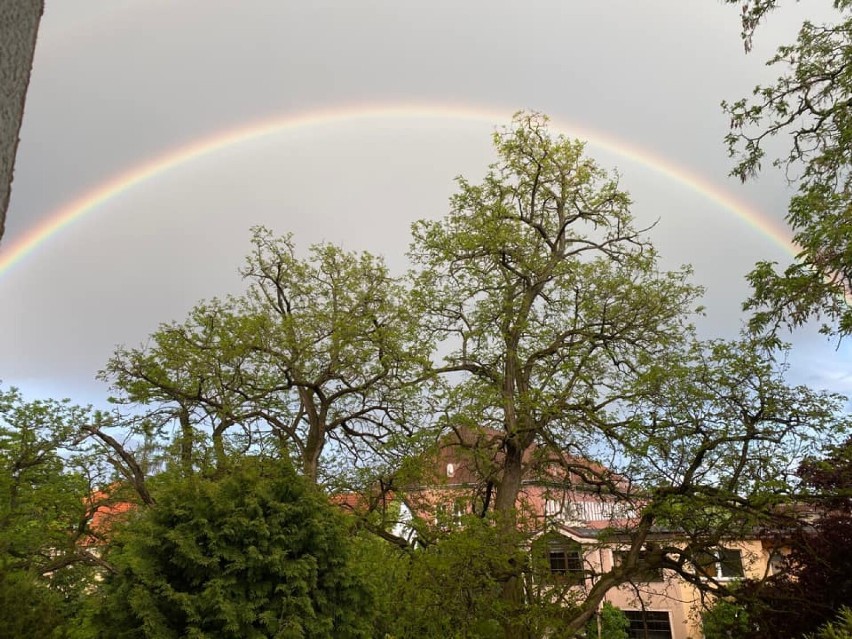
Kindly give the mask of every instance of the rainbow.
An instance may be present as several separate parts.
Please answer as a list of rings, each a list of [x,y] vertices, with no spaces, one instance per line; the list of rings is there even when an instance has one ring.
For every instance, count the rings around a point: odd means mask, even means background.
[[[173,149],[116,175],[51,213],[46,220],[7,246],[0,245],[0,278],[53,236],[124,192],[142,185],[171,170],[208,155],[220,152],[251,141],[299,129],[329,125],[395,119],[451,120],[494,124],[509,123],[511,113],[469,106],[416,104],[412,105],[362,105],[276,116],[217,132]],[[783,227],[728,194],[717,186],[649,152],[602,133],[554,118],[550,122],[558,132],[586,140],[593,146],[645,166],[673,181],[685,186],[734,214],[750,226],[794,255],[797,251]]]

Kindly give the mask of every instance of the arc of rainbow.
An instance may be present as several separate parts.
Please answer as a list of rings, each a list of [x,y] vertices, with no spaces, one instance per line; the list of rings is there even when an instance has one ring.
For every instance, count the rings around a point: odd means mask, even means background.
[[[175,148],[118,174],[52,213],[47,220],[32,229],[9,247],[0,246],[0,277],[54,235],[115,197],[175,168],[211,154],[261,138],[303,128],[370,120],[410,118],[468,121],[498,125],[509,121],[508,115],[492,109],[464,106],[422,105],[361,106],[313,111],[274,117],[224,130]],[[647,151],[587,128],[578,127],[554,117],[550,122],[558,132],[588,140],[591,145],[647,167],[673,181],[683,185],[728,210],[792,254],[797,252],[784,229],[706,180]]]

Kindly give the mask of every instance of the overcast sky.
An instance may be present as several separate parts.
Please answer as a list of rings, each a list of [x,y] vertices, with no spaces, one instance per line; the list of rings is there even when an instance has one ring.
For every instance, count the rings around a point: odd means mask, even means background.
[[[93,378],[117,344],[138,345],[162,321],[180,320],[198,299],[240,290],[237,270],[248,248],[249,226],[262,223],[281,233],[293,231],[300,247],[322,239],[384,254],[401,271],[411,220],[444,215],[458,173],[477,179],[491,160],[490,133],[520,108],[543,111],[581,136],[587,132],[660,159],[705,181],[716,192],[780,225],[790,193],[781,176],[770,171],[746,187],[727,177],[730,166],[722,141],[727,125],[719,101],[740,97],[774,73],[763,64],[777,45],[792,40],[806,10],[812,19],[831,15],[828,2],[798,3],[774,14],[756,36],[754,52],[743,54],[737,8],[712,0],[395,1],[228,2],[213,0],[47,0],[35,60],[1,255],[71,202],[121,174],[182,146],[249,123],[313,113],[403,107],[422,112],[439,108],[501,115],[497,118],[374,117],[291,129],[184,163],[112,198],[56,234],[0,276],[0,379],[34,396],[46,394],[101,404],[107,390]],[[593,142],[587,150],[605,166],[618,169],[641,222],[660,221],[652,234],[668,266],[693,263],[696,281],[707,287],[704,336],[734,336],[741,325],[740,305],[748,293],[743,278],[757,259],[790,259],[778,244],[717,202],[643,163]],[[795,335],[794,379],[850,393],[849,355],[812,334]]]

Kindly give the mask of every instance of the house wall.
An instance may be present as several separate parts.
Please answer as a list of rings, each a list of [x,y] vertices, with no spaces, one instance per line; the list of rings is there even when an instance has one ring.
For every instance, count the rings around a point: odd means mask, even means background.
[[[664,578],[662,582],[626,584],[610,590],[604,599],[624,611],[664,611],[669,613],[673,639],[700,639],[704,636],[701,627],[701,613],[706,604],[710,604],[712,600],[699,592],[697,588],[671,573],[664,573]],[[770,554],[757,539],[725,543],[726,548],[740,550],[743,561],[744,577],[759,579],[768,574]],[[590,570],[596,572],[605,572],[611,570],[614,566],[613,548],[593,547],[585,555],[585,561]],[[586,587],[592,587],[590,582]]]
[[[549,530],[580,543],[585,550],[583,557],[586,569],[591,574],[601,574],[613,569],[613,550],[625,550],[613,544],[601,543],[598,532],[605,529],[629,529],[637,513],[598,493],[583,489],[578,477],[561,475],[555,471],[538,480],[524,482],[517,502],[520,524],[535,537]],[[663,582],[627,584],[611,589],[604,599],[625,611],[664,611],[668,613],[673,639],[702,639],[701,612],[712,601],[695,587],[672,573],[664,573]],[[452,522],[454,513],[474,511],[482,506],[481,486],[476,481],[477,472],[463,459],[454,455],[452,449],[445,449],[436,464],[436,481],[428,488],[407,492],[406,499],[412,513],[437,523],[436,512],[442,512],[443,523]],[[769,574],[770,552],[757,540],[739,540],[723,544],[726,548],[741,550],[744,576],[759,579]],[[590,589],[593,584],[590,578],[578,588]]]

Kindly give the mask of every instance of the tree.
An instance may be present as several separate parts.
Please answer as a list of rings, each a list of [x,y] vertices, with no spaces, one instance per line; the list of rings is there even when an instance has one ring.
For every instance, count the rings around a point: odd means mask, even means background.
[[[73,540],[69,533],[75,529],[77,521],[83,514],[83,505],[87,484],[78,476],[65,473],[65,463],[61,455],[62,448],[70,443],[80,424],[88,416],[86,411],[67,402],[44,401],[26,402],[16,388],[0,392],[0,502],[0,561],[7,567],[43,570],[51,563],[50,555],[58,549],[67,549]]]
[[[805,21],[794,44],[780,47],[768,64],[784,66],[776,83],[755,88],[752,98],[722,104],[731,119],[731,130],[726,139],[731,156],[738,160],[732,173],[745,181],[760,171],[766,141],[782,132],[790,135],[789,152],[772,163],[785,169],[789,180],[797,185],[797,192],[791,199],[786,219],[793,232],[793,241],[801,248],[794,262],[781,271],[774,262],[760,262],[749,276],[754,292],[745,309],[755,311],[750,324],[757,330],[774,330],[783,325],[798,327],[813,318],[822,319],[824,332],[844,336],[852,330],[852,310],[847,299],[852,287],[852,257],[847,230],[852,220],[852,155],[849,142],[852,132],[852,20],[849,14],[852,4],[849,0],[835,0],[834,5],[840,14],[837,24],[818,25]],[[743,4],[744,38],[748,48],[751,35],[760,20],[777,5],[776,0],[751,0]]]
[[[642,377],[627,413],[632,416],[606,434],[607,440],[617,442],[614,469],[637,487],[620,496],[637,510],[637,519],[612,531],[631,542],[621,567],[627,573],[602,575],[598,583],[613,585],[621,580],[630,581],[647,570],[664,570],[716,599],[742,596],[739,586],[707,574],[703,567],[707,561],[721,561],[718,549],[733,540],[751,539],[757,530],[775,530],[792,522],[785,507],[800,494],[792,480],[800,459],[846,427],[842,398],[784,384],[785,353],[775,353],[766,342],[744,339],[738,342],[717,341],[699,344],[660,360]],[[651,532],[655,529],[669,532],[660,536]]]
[[[111,400],[120,406],[132,406],[132,412],[143,415],[141,420],[132,417],[121,422],[144,436],[152,437],[168,446],[170,430],[174,425],[176,432],[169,457],[186,476],[211,465],[224,471],[233,452],[250,449],[256,454],[269,449],[265,434],[256,429],[262,410],[258,398],[263,396],[263,391],[251,386],[256,371],[250,360],[251,348],[240,340],[245,322],[239,314],[239,300],[201,302],[191,310],[184,324],[164,324],[152,335],[145,346],[133,349],[119,347],[99,377],[111,384],[118,395]],[[276,452],[287,448],[288,437],[276,437]]]
[[[115,568],[98,590],[99,604],[93,621],[101,636],[160,638],[181,636],[234,638],[289,637],[368,637],[371,605],[350,564],[348,534],[341,516],[309,482],[298,476],[286,460],[245,458],[232,464],[225,475],[217,479],[199,476],[158,476],[155,505],[144,508],[117,530],[105,557]]]
[[[647,236],[633,227],[627,196],[613,179],[582,154],[582,143],[549,136],[544,116],[523,113],[494,137],[498,159],[479,186],[460,178],[451,213],[444,220],[415,223],[411,257],[421,269],[414,284],[427,327],[447,354],[434,373],[447,376],[443,390],[444,426],[459,433],[459,445],[475,446],[486,512],[492,510],[507,539],[525,525],[517,510],[522,482],[537,477],[555,481],[550,469],[561,466],[563,478],[572,473],[608,501],[637,515],[609,532],[630,543],[623,564],[607,573],[591,576],[594,584],[582,600],[562,615],[558,630],[567,635],[581,631],[597,609],[607,591],[653,568],[677,571],[701,589],[724,590],[723,585],[697,577],[700,557],[727,535],[734,535],[753,525],[794,457],[817,435],[831,431],[838,419],[839,399],[785,386],[772,351],[755,342],[696,344],[688,321],[700,291],[688,282],[689,271],[661,272]],[[524,564],[518,563],[500,578],[505,636],[522,637],[533,633],[523,584]],[[679,541],[662,546],[654,545],[653,529],[670,529]],[[482,434],[472,438],[461,437],[462,431]]]
[[[798,187],[789,204],[787,219],[800,250],[794,263],[780,271],[775,263],[760,262],[749,276],[754,291],[744,307],[753,312],[750,322],[751,329],[774,336],[783,325],[792,329],[817,318],[823,333],[843,338],[852,331],[852,257],[848,235],[852,197],[852,158],[849,141],[852,129],[852,21],[849,0],[834,0],[839,19],[833,24],[817,25],[805,21],[794,44],[780,47],[769,63],[784,66],[775,84],[755,88],[752,99],[722,104],[731,117],[731,131],[727,138],[730,154],[739,161],[732,172],[743,180],[754,177],[761,168],[766,140],[782,132],[790,135],[789,151],[772,163],[785,169],[789,181]],[[840,605],[848,605],[852,596],[848,589],[848,560],[837,551],[850,540],[848,496],[837,487],[849,487],[848,445],[834,450],[825,462],[804,464],[799,471],[805,487],[810,488],[829,510],[815,524],[794,527],[782,541],[793,548],[785,562],[788,575],[773,576],[766,585],[745,584],[746,613],[754,626],[752,636],[795,637],[828,621]],[[748,50],[754,28],[778,3],[774,0],[750,0],[743,4],[743,33]],[[779,607],[798,610],[793,623],[789,617],[776,614]]]
[[[741,5],[742,38],[746,52],[750,51],[752,47],[752,41],[753,35],[757,27],[767,14],[777,8],[778,4],[778,0],[723,0],[729,4],[737,4]]]
[[[255,229],[253,250],[242,273],[251,283],[247,297],[257,323],[252,346],[263,366],[268,366],[289,396],[283,404],[291,421],[284,426],[294,433],[304,429],[300,451],[306,475],[315,477],[325,445],[331,440],[350,455],[350,462],[368,465],[396,432],[412,433],[419,424],[416,410],[418,389],[409,383],[421,372],[433,344],[419,332],[419,319],[409,303],[410,293],[399,280],[391,276],[382,258],[366,253],[350,253],[328,244],[311,247],[309,260],[297,260],[290,237],[275,239],[266,229]]]
[[[589,639],[629,639],[628,631],[629,627],[629,621],[625,614],[618,608],[609,602],[604,602],[594,621],[589,624],[586,631],[586,637]]]
[[[26,401],[16,388],[0,390],[0,599],[4,602],[16,601],[15,605],[0,604],[0,636],[58,637],[95,577],[94,568],[101,565],[99,558],[90,552],[85,543],[90,532],[88,522],[97,503],[88,497],[98,478],[84,456],[74,446],[80,428],[92,418],[91,411],[66,401],[44,400]]]
[[[277,239],[267,229],[255,228],[252,249],[242,274],[250,284],[245,295],[198,304],[183,324],[162,325],[145,347],[118,350],[101,375],[117,391],[119,403],[148,406],[148,424],[178,424],[179,461],[188,473],[206,458],[204,438],[212,438],[213,458],[220,467],[234,450],[291,454],[307,477],[321,480],[321,461],[328,442],[336,444],[335,454],[345,450],[349,466],[369,464],[396,433],[408,430],[415,424],[416,387],[406,384],[422,367],[430,346],[417,333],[417,318],[411,311],[405,288],[390,275],[382,259],[367,253],[351,253],[327,244],[312,246],[307,258],[298,258],[290,235]]]
[[[60,592],[49,587],[45,582],[29,572],[17,570],[0,570],[0,637],[29,637],[35,639],[57,639],[67,636],[64,631],[73,612]]]
[[[663,351],[689,330],[685,318],[700,291],[686,282],[688,270],[660,274],[656,268],[656,254],[641,233],[632,227],[628,195],[618,189],[618,183],[582,154],[583,143],[548,136],[546,118],[536,114],[518,114],[511,128],[494,135],[499,159],[480,186],[459,178],[459,192],[451,199],[452,213],[442,221],[422,221],[415,224],[411,258],[423,267],[416,284],[431,333],[454,346],[437,373],[465,373],[465,378],[448,393],[455,422],[497,428],[507,455],[497,478],[496,511],[513,510],[521,481],[523,452],[539,439],[571,444],[577,423],[604,410],[619,398],[615,384],[620,375],[638,367],[640,359]]]
[[[30,77],[39,23],[44,10],[44,0],[22,0],[14,2],[3,3],[0,7],[0,240],[4,233],[6,214],[10,199],[16,153],[19,139],[19,133],[23,118],[25,99]]]
[[[747,608],[740,604],[722,599],[715,602],[711,608],[702,614],[702,631],[705,639],[730,639],[734,637],[751,637],[756,629],[750,619]]]
[[[495,639],[502,636],[501,622],[507,611],[501,599],[501,575],[511,571],[513,561],[524,560],[518,537],[506,538],[493,524],[491,520],[468,516],[451,531],[446,530],[435,533],[428,545],[404,550],[374,538],[364,537],[360,543],[368,552],[363,556],[378,603],[374,635],[380,637],[436,639]]]
[[[852,515],[852,437],[840,444],[828,446],[822,458],[810,457],[804,460],[798,470],[798,474],[805,488],[809,490],[808,500],[820,509],[823,515]]]
[[[852,611],[848,608],[843,608],[838,615],[837,619],[823,626],[813,637],[813,639],[848,639],[852,638]]]
[[[840,445],[829,446],[822,457],[810,457],[799,466],[798,473],[801,483],[797,493],[798,506],[808,505],[807,519],[788,518],[785,526],[766,532],[766,542],[785,552],[776,558],[781,569],[764,581],[747,580],[740,584],[736,604],[720,602],[707,615],[718,637],[731,636],[728,632],[744,629],[742,634],[759,639],[796,639],[817,631],[852,603],[852,587],[849,576],[852,566],[847,550],[852,540],[852,438]]]
[[[536,442],[549,450],[577,451],[588,432],[587,427],[621,397],[618,379],[638,365],[639,360],[664,350],[686,330],[684,315],[699,291],[686,283],[687,271],[658,274],[654,250],[632,225],[628,197],[606,173],[582,155],[583,143],[549,137],[546,118],[536,114],[517,114],[512,127],[494,135],[499,159],[479,186],[459,178],[459,191],[451,200],[452,211],[444,220],[416,222],[411,257],[422,268],[416,286],[431,334],[453,346],[437,373],[465,375],[447,391],[448,422],[499,432],[494,448],[504,453],[484,479],[497,488],[493,506],[510,528],[517,524],[504,514],[514,512],[525,471],[524,456]],[[504,580],[504,597],[517,605],[522,601],[522,583],[519,574]]]

